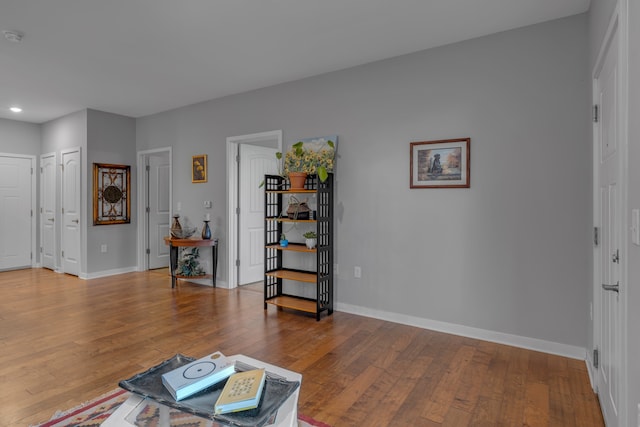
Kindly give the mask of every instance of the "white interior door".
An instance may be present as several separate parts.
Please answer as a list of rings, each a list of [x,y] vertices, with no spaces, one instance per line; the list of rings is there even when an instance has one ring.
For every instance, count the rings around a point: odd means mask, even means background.
[[[170,223],[170,175],[169,152],[163,152],[155,154],[150,154],[148,158],[147,177],[148,188],[147,211],[148,240],[147,244],[148,252],[148,268],[153,269],[169,267],[169,248],[165,243],[163,238],[169,235]]]
[[[600,113],[597,135],[599,146],[599,195],[601,230],[601,244],[599,256],[600,277],[602,285],[600,290],[599,328],[600,332],[599,349],[600,360],[598,372],[597,388],[603,414],[607,427],[619,426],[619,411],[622,367],[621,356],[622,339],[621,330],[621,299],[625,293],[619,293],[620,279],[620,258],[619,254],[621,230],[620,156],[618,97],[619,91],[618,78],[617,33],[609,45],[600,73],[596,78],[596,92]]]
[[[32,236],[31,222],[32,218],[32,162],[31,158],[9,157],[0,156],[0,237],[0,269],[13,269],[31,266],[32,258],[32,252],[31,248]]]
[[[80,227],[81,211],[81,170],[80,149],[76,149],[62,152],[62,233],[61,245],[62,251],[62,272],[78,276],[80,271],[81,241],[81,231]]]
[[[41,263],[44,268],[55,270],[57,257],[55,236],[56,236],[55,220],[56,206],[56,153],[51,153],[40,156],[40,227],[41,231],[40,246]]]
[[[277,149],[245,144],[240,144],[239,179],[239,259],[238,284],[241,285],[259,281],[264,278],[264,197],[264,189],[258,186],[262,182],[265,174],[277,173],[277,163],[275,155]]]

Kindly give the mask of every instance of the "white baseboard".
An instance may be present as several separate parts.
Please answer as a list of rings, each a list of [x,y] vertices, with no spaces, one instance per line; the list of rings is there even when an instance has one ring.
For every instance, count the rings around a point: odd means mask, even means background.
[[[335,306],[337,311],[345,312],[407,325],[472,338],[548,353],[581,360],[586,360],[586,349],[581,347],[547,341],[533,338],[514,335],[444,322],[396,313],[375,310],[349,304],[339,303]]]
[[[77,276],[81,279],[87,280],[116,275],[138,271],[136,266],[132,266],[130,267],[122,268],[118,269],[106,270],[98,272],[90,273],[81,273]]]

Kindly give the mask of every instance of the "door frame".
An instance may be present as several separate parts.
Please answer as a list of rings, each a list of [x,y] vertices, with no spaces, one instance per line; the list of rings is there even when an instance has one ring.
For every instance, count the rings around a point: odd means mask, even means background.
[[[236,265],[236,260],[238,252],[238,228],[239,224],[237,213],[239,189],[237,156],[239,156],[239,144],[265,145],[266,141],[277,140],[277,150],[282,152],[283,136],[282,130],[276,130],[251,134],[236,136],[227,138],[227,190],[228,222],[227,237],[228,241],[227,250],[227,273],[228,280],[227,287],[230,289],[238,287],[238,271]]]
[[[619,83],[617,96],[619,117],[617,128],[619,139],[618,160],[620,183],[620,194],[618,207],[620,214],[619,222],[620,280],[619,296],[620,300],[619,313],[621,347],[620,362],[618,422],[620,426],[628,425],[628,365],[626,340],[628,327],[627,321],[628,247],[629,236],[628,193],[629,186],[628,167],[628,46],[628,0],[618,0],[611,17],[592,72],[592,104],[598,105],[598,84],[597,79],[603,66],[608,48],[616,49],[618,57],[618,79]],[[600,316],[602,305],[600,276],[601,272],[599,261],[601,245],[593,245],[593,303],[591,319],[593,334],[593,344],[597,349],[602,347],[602,332],[600,328]],[[595,228],[601,228],[599,181],[600,177],[599,146],[599,123],[594,122],[592,130],[593,174],[592,184],[593,198],[592,214]],[[593,354],[589,351],[587,355],[587,364],[594,390],[598,393],[598,375],[594,366]],[[618,45],[609,47],[617,31]]]
[[[53,184],[54,192],[54,207],[53,244],[53,255],[54,261],[53,271],[59,272],[60,268],[58,264],[59,256],[59,249],[57,239],[58,232],[57,227],[60,221],[56,222],[58,211],[59,198],[57,193],[58,175],[59,166],[58,161],[58,154],[55,152],[44,153],[40,155],[38,168],[40,172],[40,186],[39,203],[37,211],[38,221],[40,227],[39,244],[37,252],[39,255],[38,260],[39,258],[38,266],[43,267],[42,256],[42,242],[44,231],[44,225],[42,221],[42,207],[44,194],[43,190],[44,186],[42,172],[42,161],[44,158],[53,157],[55,176]]]
[[[145,161],[150,155],[160,153],[167,153],[169,158],[169,207],[170,205],[169,217],[170,221],[172,217],[173,200],[172,199],[173,194],[172,165],[172,146],[160,148],[140,151],[137,152],[138,185],[137,192],[138,196],[137,205],[137,210],[138,214],[137,223],[138,236],[137,243],[137,271],[148,271],[148,261],[146,255],[146,243],[148,238],[147,225],[147,217],[145,214],[145,202],[148,195],[147,176],[144,172],[145,168]]]
[[[80,222],[79,227],[80,238],[78,252],[78,277],[82,279],[86,279],[84,263],[86,257],[84,255],[86,248],[87,220],[85,201],[85,197],[91,197],[88,193],[87,177],[86,170],[86,158],[81,146],[60,150],[60,168],[62,169],[64,165],[64,158],[66,154],[78,152],[80,172],[78,187],[80,188],[79,213],[79,218]],[[62,255],[65,240],[64,227],[64,215],[62,212],[64,197],[64,173],[62,170],[59,174],[60,184],[59,203],[57,204],[59,219],[58,227],[60,235],[59,252],[59,271],[62,273],[67,273]]]
[[[36,225],[39,220],[39,215],[37,207],[37,198],[36,173],[35,175],[36,167],[36,156],[32,155],[9,153],[0,153],[0,157],[17,158],[30,160],[31,168],[31,201],[30,199],[31,207],[31,238],[30,244],[31,250],[31,267],[33,268],[38,266],[39,252],[36,251],[37,245]]]

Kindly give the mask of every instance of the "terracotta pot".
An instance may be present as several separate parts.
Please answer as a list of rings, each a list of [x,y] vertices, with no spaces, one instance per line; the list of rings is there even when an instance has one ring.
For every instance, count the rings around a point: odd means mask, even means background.
[[[289,175],[289,180],[291,185],[290,189],[304,189],[304,185],[307,175],[307,173],[303,172],[290,172]]]

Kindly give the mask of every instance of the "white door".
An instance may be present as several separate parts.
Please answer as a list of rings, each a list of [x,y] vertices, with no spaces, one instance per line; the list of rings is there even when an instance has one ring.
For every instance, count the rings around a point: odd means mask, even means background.
[[[276,149],[245,144],[241,144],[240,148],[239,174],[239,259],[238,284],[241,285],[259,281],[264,278],[264,189],[258,187],[264,178],[264,174],[277,173]]]
[[[621,327],[621,295],[618,288],[620,284],[620,258],[619,254],[621,231],[620,159],[618,98],[618,86],[617,34],[611,42],[605,57],[602,68],[596,79],[596,92],[599,108],[599,124],[597,128],[597,136],[599,144],[599,195],[601,230],[601,244],[599,256],[600,277],[601,281],[600,296],[599,324],[600,334],[598,379],[597,383],[598,394],[605,422],[608,427],[619,426],[619,414],[621,371],[621,348],[622,342]]]
[[[8,157],[0,157],[0,270],[7,269],[13,269],[31,266],[32,258],[31,244],[32,240],[31,222],[32,216],[32,188],[31,184],[32,174],[32,162],[30,158]]]
[[[55,270],[56,266],[56,244],[55,240],[56,232],[55,224],[56,202],[56,153],[41,155],[40,160],[40,217],[41,243],[40,247],[41,263],[44,268]]]
[[[80,152],[78,148],[70,151],[63,151],[62,155],[62,233],[61,245],[62,253],[62,272],[78,276],[80,271],[81,235],[80,221],[81,219],[81,167]]]
[[[170,182],[169,157],[169,153],[165,152],[156,154],[150,154],[148,158],[147,176],[147,212],[148,240],[147,244],[148,252],[148,269],[155,269],[169,266],[169,248],[165,243],[163,238],[169,235],[170,221],[170,192],[169,188]]]

